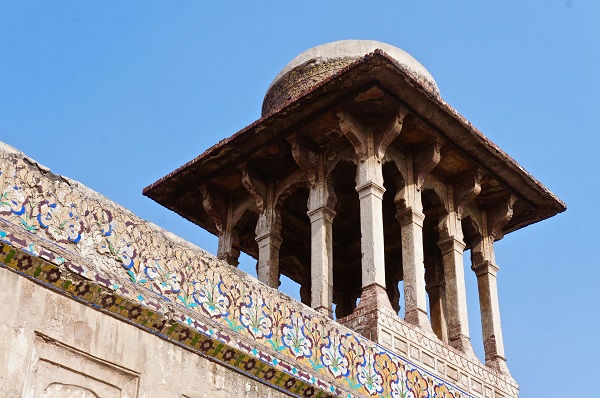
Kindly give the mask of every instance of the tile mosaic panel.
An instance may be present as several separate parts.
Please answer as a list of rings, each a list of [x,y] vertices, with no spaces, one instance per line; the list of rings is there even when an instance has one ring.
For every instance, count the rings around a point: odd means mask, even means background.
[[[137,217],[128,211],[78,183],[52,174],[21,155],[0,152],[0,239],[2,243],[2,263],[11,269],[122,319],[263,381],[296,396],[309,396],[445,397],[468,397],[472,395],[383,347],[368,340],[277,291],[265,286],[242,272],[216,259],[201,249]]]

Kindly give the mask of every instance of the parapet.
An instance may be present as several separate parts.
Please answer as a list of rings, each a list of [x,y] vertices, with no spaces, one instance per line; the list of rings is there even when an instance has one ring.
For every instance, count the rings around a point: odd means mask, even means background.
[[[2,198],[0,209],[1,272],[13,272],[49,289],[146,331],[293,396],[308,397],[400,396],[408,392],[427,392],[429,396],[476,397],[495,391],[497,396],[516,397],[518,388],[512,379],[483,370],[480,366],[464,366],[463,359],[453,351],[428,343],[426,338],[413,331],[398,329],[396,339],[380,345],[341,325],[210,255],[205,251],[138,217],[112,201],[76,182],[52,173],[16,151],[6,151],[0,146],[0,191]]]

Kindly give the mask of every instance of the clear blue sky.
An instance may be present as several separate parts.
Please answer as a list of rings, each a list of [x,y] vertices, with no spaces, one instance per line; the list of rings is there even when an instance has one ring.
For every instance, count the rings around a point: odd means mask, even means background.
[[[437,80],[443,98],[567,203],[567,213],[508,235],[497,246],[501,313],[509,368],[521,387],[521,397],[584,396],[584,387],[600,380],[600,348],[598,232],[599,158],[597,154],[600,78],[600,2],[595,0],[467,1],[400,1],[206,2],[186,0],[160,1],[1,1],[0,6],[0,138],[56,172],[82,182],[140,215],[214,253],[217,239],[142,196],[141,189],[199,154],[210,146],[259,118],[263,94],[280,69],[300,52],[317,45],[340,39],[375,39],[403,48],[421,62]],[[482,354],[474,274],[467,272],[471,333],[477,353]],[[585,396],[600,397],[596,388]]]

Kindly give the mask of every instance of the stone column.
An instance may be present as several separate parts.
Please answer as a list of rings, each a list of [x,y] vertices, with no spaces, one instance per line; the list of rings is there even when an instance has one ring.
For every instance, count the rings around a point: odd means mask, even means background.
[[[225,199],[214,186],[203,185],[199,188],[202,195],[202,202],[205,210],[211,218],[214,223],[217,230],[218,238],[218,245],[217,258],[225,261],[231,265],[237,266],[240,250],[233,248],[233,242],[236,235],[233,226],[233,204],[230,199]]]
[[[469,331],[464,272],[463,254],[465,246],[461,236],[455,235],[437,243],[442,253],[445,285],[448,333],[448,341],[451,346],[475,358],[475,355],[471,345]]]
[[[359,196],[360,206],[362,267],[362,286],[367,287],[375,284],[381,286],[385,291],[385,268],[384,249],[383,226],[382,203],[383,195],[385,191],[383,187],[383,177],[381,176],[381,165],[372,158],[365,161],[359,162],[357,173],[357,183],[356,190]]]
[[[382,203],[384,188],[381,161],[389,144],[397,137],[401,130],[403,120],[407,112],[400,107],[397,114],[392,117],[365,124],[348,113],[343,111],[337,113],[340,129],[353,145],[357,158],[356,190],[359,196],[360,203],[361,247],[362,259],[361,263],[362,285],[361,298],[357,310],[365,308],[371,310],[384,310],[394,313],[386,291]]]
[[[440,222],[440,239],[438,246],[442,253],[445,285],[446,289],[447,309],[448,337],[450,345],[475,359],[476,356],[471,345],[468,321],[463,255],[465,247],[461,221],[465,206],[479,195],[481,188],[480,181],[484,172],[478,169],[472,173],[466,176],[454,186],[448,186],[447,205],[449,212]]]
[[[282,242],[281,233],[280,210],[275,201],[274,185],[272,181],[263,181],[255,171],[248,165],[244,163],[238,167],[242,173],[242,183],[254,199],[259,215],[258,221],[255,229],[259,252],[257,266],[257,275],[259,280],[269,286],[277,289],[279,285],[279,250]]]
[[[445,293],[443,284],[438,281],[437,281],[426,284],[426,291],[429,297],[430,309],[430,313],[432,329],[438,338],[442,341],[446,343],[448,342],[448,335],[446,315]]]
[[[311,307],[331,318],[333,314],[333,250],[332,231],[333,219],[336,213],[333,209],[335,205],[335,195],[333,186],[327,183],[327,178],[329,171],[326,166],[323,154],[314,152],[306,146],[299,143],[295,135],[288,137],[294,159],[303,172],[309,185],[308,214],[311,224],[311,270],[310,285]]]
[[[505,374],[509,374],[506,362],[500,318],[499,302],[497,286],[497,273],[499,268],[495,262],[494,241],[503,237],[503,226],[512,218],[513,210],[513,205],[516,199],[513,195],[497,205],[481,212],[483,235],[474,240],[472,247],[472,267],[477,277],[485,357],[485,364]]]
[[[280,234],[280,227],[276,228],[273,224],[267,228],[261,230],[257,230],[256,240],[258,244],[259,252],[259,257],[257,265],[257,276],[260,281],[269,286],[277,289],[279,285],[279,251],[282,241]],[[259,217],[259,226],[261,223],[261,218],[267,218],[263,213]]]
[[[505,373],[509,373],[505,363],[505,357],[502,332],[501,328],[497,284],[497,276],[498,266],[490,261],[486,260],[471,266],[477,277],[481,317],[485,356],[486,365],[490,366]]]
[[[427,295],[429,298],[429,311],[432,329],[436,336],[446,344],[448,341],[448,335],[446,317],[446,307],[445,290],[443,272],[442,258],[437,247],[433,242],[433,239],[427,239],[433,237],[430,231],[431,236],[424,235],[424,241],[425,248],[424,252],[425,274],[425,287]]]
[[[434,335],[431,325],[427,316],[427,309],[425,283],[423,235],[423,224],[424,218],[421,194],[421,188],[428,174],[439,163],[441,156],[441,148],[443,144],[440,140],[435,139],[413,154],[412,158],[408,159],[405,185],[395,198],[398,211],[396,216],[401,226],[402,252],[405,299],[405,320],[415,325],[427,334]]]
[[[311,224],[311,306],[324,315],[332,317],[333,303],[333,261],[332,238],[332,225],[335,212],[330,208],[323,206],[308,212]]]
[[[400,223],[401,227],[403,273],[404,279],[405,307],[405,320],[427,331],[432,331],[430,323],[427,317],[427,309],[425,283],[425,277],[422,230],[424,218],[424,214],[420,211],[410,207],[399,211],[396,216]],[[420,191],[419,193],[419,205],[420,203]]]

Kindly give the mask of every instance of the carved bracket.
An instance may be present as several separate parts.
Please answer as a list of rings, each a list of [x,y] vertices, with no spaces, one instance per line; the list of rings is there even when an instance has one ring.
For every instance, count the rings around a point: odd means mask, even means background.
[[[294,133],[293,135],[288,137],[288,141],[290,144],[293,158],[304,173],[311,187],[315,185],[317,181],[323,178],[322,172],[320,172],[319,167],[318,154],[305,146],[299,143]]]
[[[202,203],[205,210],[211,218],[220,234],[223,233],[225,227],[227,215],[227,205],[225,201],[213,186],[201,185],[200,190],[202,197]]]
[[[429,172],[435,168],[439,164],[441,157],[441,149],[444,143],[440,138],[436,137],[423,148],[414,155],[413,162],[413,170],[414,182],[416,185],[418,190],[420,190]]]
[[[465,177],[454,186],[454,204],[458,219],[462,219],[465,206],[479,195],[481,191],[481,180],[483,176],[483,170],[478,168],[471,174]]]
[[[238,166],[238,167],[242,173],[242,182],[244,186],[254,199],[259,213],[263,213],[266,208],[267,192],[267,188],[266,186],[257,175],[255,171],[245,162]]]
[[[327,179],[331,170],[329,163],[325,159],[324,154],[315,152],[306,146],[299,143],[295,135],[292,135],[287,139],[291,146],[293,158],[304,173],[311,189],[311,197],[313,197],[314,191],[320,191],[316,194],[321,198],[316,202],[325,204],[331,208],[335,207],[336,197],[333,182]]]
[[[488,235],[493,237],[496,241],[503,237],[503,228],[511,219],[513,215],[513,206],[517,199],[517,197],[512,194],[510,196],[494,206],[487,208],[486,212],[487,226],[487,231]]]
[[[368,128],[346,111],[341,110],[335,114],[339,120],[339,126],[342,133],[346,136],[353,146],[359,159],[365,159],[368,155]]]
[[[408,112],[406,108],[400,106],[397,112],[390,118],[370,122],[368,126],[363,123],[347,112],[342,110],[338,111],[336,114],[339,120],[339,126],[342,133],[350,140],[360,161],[372,156],[376,156],[378,160],[382,159],[387,148],[395,138],[399,135],[403,125],[403,121]]]
[[[388,147],[400,133],[402,129],[405,116],[408,114],[408,110],[404,107],[400,106],[396,114],[388,120],[384,120],[381,122],[374,125],[375,136],[374,139],[374,145],[375,153],[378,159],[382,159],[383,158]]]

